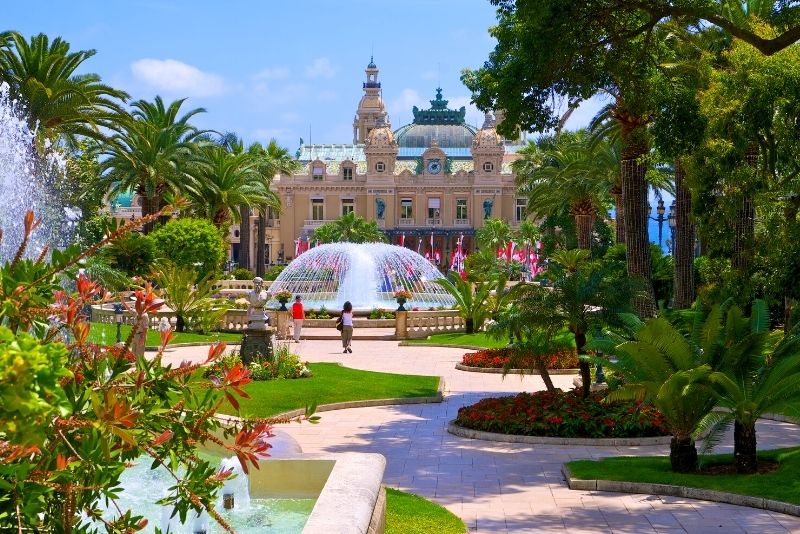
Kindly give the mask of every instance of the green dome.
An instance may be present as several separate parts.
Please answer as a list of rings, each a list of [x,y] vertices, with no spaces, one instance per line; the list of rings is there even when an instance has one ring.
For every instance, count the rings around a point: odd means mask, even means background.
[[[132,206],[133,196],[133,192],[129,191],[128,192],[120,193],[116,198],[112,200],[112,204],[118,207],[128,208]]]

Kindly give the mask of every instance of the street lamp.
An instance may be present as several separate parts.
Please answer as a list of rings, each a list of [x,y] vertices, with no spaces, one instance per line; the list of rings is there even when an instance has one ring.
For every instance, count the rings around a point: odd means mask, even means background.
[[[674,199],[670,206],[670,210],[668,218],[668,222],[671,234],[672,247],[674,251],[675,239],[675,233],[677,221],[676,220],[676,204]]]
[[[116,343],[121,343],[121,326],[123,318],[123,312],[124,308],[121,303],[114,303],[114,314],[116,326]]]
[[[663,223],[668,220],[665,216],[666,210],[663,199],[659,199],[656,209],[657,217],[648,217],[652,220],[658,222],[658,241],[659,247],[662,247],[662,239]],[[650,209],[652,212],[652,207]]]

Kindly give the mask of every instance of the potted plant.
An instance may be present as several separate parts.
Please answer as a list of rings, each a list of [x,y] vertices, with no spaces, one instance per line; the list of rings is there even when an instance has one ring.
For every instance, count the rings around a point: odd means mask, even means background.
[[[398,303],[398,307],[397,311],[406,311],[404,307],[405,303],[413,297],[410,291],[403,289],[395,292],[394,297],[397,303]]]
[[[280,305],[279,311],[288,311],[286,305],[292,297],[292,293],[286,290],[282,290],[275,293],[274,298],[279,302],[281,306]]]

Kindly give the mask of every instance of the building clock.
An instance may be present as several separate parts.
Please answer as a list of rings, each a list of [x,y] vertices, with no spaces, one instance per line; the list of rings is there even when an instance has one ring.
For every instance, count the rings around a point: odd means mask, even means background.
[[[442,169],[441,163],[439,159],[430,159],[428,162],[427,169],[429,174],[436,175],[440,173]]]

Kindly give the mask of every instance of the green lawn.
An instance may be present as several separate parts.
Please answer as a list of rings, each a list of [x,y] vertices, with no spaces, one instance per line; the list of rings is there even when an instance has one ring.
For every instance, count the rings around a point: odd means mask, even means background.
[[[425,345],[460,346],[468,346],[478,348],[502,348],[508,346],[507,339],[496,340],[490,337],[484,332],[477,332],[472,334],[460,333],[452,333],[434,334],[425,339],[406,340],[403,344],[412,345]],[[574,340],[571,334],[565,331],[563,334],[559,334],[559,337],[563,336],[570,339],[574,346]]]
[[[608,480],[670,484],[714,490],[771,499],[800,505],[800,479],[797,475],[800,471],[800,447],[759,452],[759,459],[779,461],[779,470],[768,474],[744,475],[710,475],[673,473],[670,469],[669,457],[624,457],[606,458],[598,461],[584,460],[574,461],[567,464],[575,477],[588,480]],[[732,462],[732,454],[702,457],[703,464]]]
[[[251,417],[267,417],[304,407],[314,402],[320,405],[348,401],[416,397],[430,397],[436,395],[439,378],[434,376],[424,376],[383,373],[359,370],[343,367],[335,363],[313,363],[309,365],[314,375],[310,378],[255,381],[246,386],[245,390],[251,395],[251,399],[238,399],[241,405],[241,415]],[[228,404],[221,409],[226,413],[234,413]]]
[[[242,334],[213,332],[207,335],[187,332],[183,333],[179,333],[175,332],[170,344],[197,342],[204,342],[211,343],[219,341],[224,341],[230,343],[240,343]],[[96,343],[102,343],[111,344],[115,342],[116,338],[116,324],[98,323],[91,323],[91,327],[89,340]],[[160,346],[160,335],[158,331],[148,330],[146,346]],[[126,339],[132,328],[128,325],[122,325],[121,332],[123,341]]]
[[[469,346],[479,348],[501,348],[508,345],[507,340],[497,340],[490,338],[484,331],[471,334],[461,333],[451,333],[435,334],[430,336],[426,339],[405,340],[404,344],[413,345],[421,344],[422,345],[430,345],[432,344],[446,346]]]
[[[431,533],[444,534],[462,534],[466,533],[466,527],[462,520],[441,506],[416,495],[399,491],[387,487],[386,534],[427,534]]]

